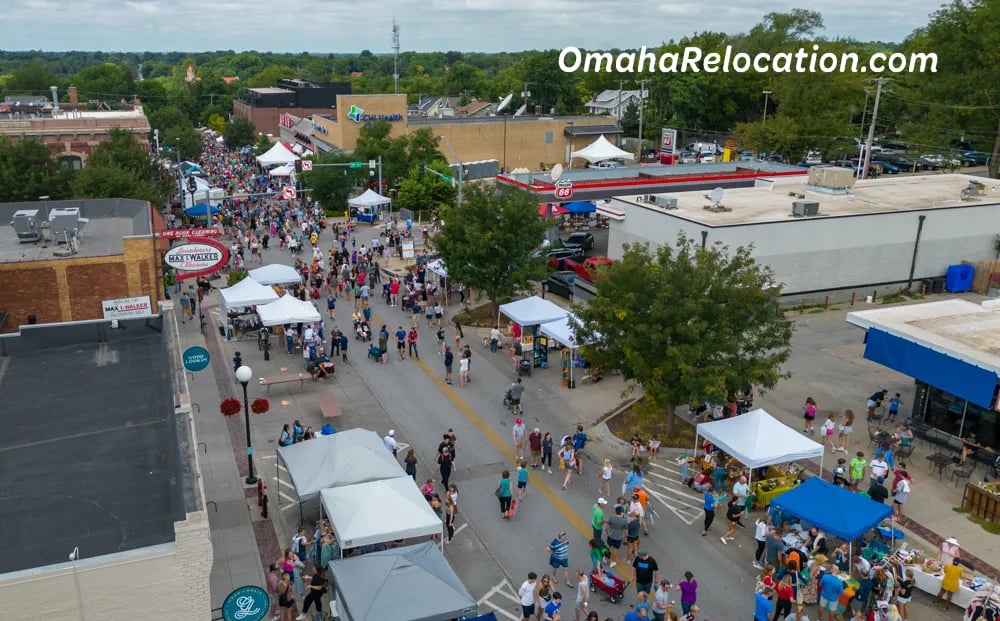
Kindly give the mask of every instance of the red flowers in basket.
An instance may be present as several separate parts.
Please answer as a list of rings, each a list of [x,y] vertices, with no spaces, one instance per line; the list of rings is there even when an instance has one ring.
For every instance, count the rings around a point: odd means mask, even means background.
[[[259,398],[253,401],[250,406],[251,411],[256,414],[265,414],[269,409],[269,403],[267,399]]]
[[[241,409],[241,403],[235,398],[230,397],[222,401],[220,405],[220,411],[223,415],[228,417],[239,413]]]

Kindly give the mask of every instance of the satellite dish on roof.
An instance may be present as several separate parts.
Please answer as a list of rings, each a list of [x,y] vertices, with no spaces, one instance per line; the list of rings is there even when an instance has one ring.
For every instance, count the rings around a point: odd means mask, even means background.
[[[552,181],[558,181],[561,177],[563,173],[563,167],[561,163],[556,163],[552,168],[549,175]]]
[[[496,109],[497,112],[501,112],[510,104],[513,97],[513,93],[510,94],[504,97],[499,104]]]
[[[718,205],[722,200],[724,196],[724,190],[720,187],[715,187],[709,195],[709,199],[714,203],[712,204]]]

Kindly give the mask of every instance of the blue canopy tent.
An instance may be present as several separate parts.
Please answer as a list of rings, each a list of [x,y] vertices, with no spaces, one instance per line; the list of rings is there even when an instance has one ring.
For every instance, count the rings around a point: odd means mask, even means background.
[[[199,216],[206,217],[210,214],[213,215],[220,213],[220,208],[214,205],[210,205],[206,203],[198,203],[185,209],[184,214],[189,217],[195,217]]]
[[[596,211],[596,204],[589,201],[576,201],[564,204],[561,207],[573,215],[592,213]]]
[[[892,516],[892,508],[860,494],[849,491],[817,477],[812,477],[793,489],[780,495],[772,501],[771,506],[778,510],[796,517],[826,532],[851,543],[860,538],[865,533],[875,528],[886,518]]]

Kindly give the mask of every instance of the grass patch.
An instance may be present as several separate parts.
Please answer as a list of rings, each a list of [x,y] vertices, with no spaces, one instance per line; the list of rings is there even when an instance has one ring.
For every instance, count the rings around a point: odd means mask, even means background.
[[[969,509],[968,508],[960,507],[953,507],[952,510],[957,513],[968,513]]]
[[[908,298],[905,296],[894,294],[889,294],[891,295],[886,295],[880,298],[880,302],[883,304],[890,304],[902,302],[907,301]]]
[[[1000,523],[986,520],[974,515],[967,515],[967,518],[971,521],[978,524],[987,532],[995,535],[1000,534]]]
[[[453,321],[457,321],[463,326],[493,328],[497,323],[499,310],[497,305],[489,302],[479,306],[467,308],[453,317]]]
[[[813,314],[822,313],[826,311],[826,309],[822,308],[813,308],[808,311],[808,313]]]
[[[673,432],[667,434],[666,414],[649,401],[643,398],[633,404],[606,422],[613,435],[628,443],[633,434],[638,434],[644,443],[654,434],[661,440],[661,447],[685,448],[689,450],[693,450],[695,439],[695,428],[684,419],[676,416]]]

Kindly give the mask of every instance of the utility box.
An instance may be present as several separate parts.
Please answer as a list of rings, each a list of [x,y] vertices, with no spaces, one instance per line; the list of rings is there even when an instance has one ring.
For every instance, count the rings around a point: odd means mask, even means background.
[[[656,196],[655,198],[657,206],[658,206],[664,209],[671,210],[678,208],[678,201],[676,197],[668,196]]]
[[[20,243],[27,243],[41,240],[41,224],[38,217],[39,210],[18,210],[13,215],[11,225],[14,229]]]
[[[68,237],[72,237],[79,232],[87,221],[84,219],[80,218],[80,209],[76,207],[71,208],[54,208],[49,211],[49,226],[53,239],[58,242],[66,242]]]
[[[819,201],[797,200],[793,202],[792,215],[796,217],[805,217],[818,215],[819,211]]]

